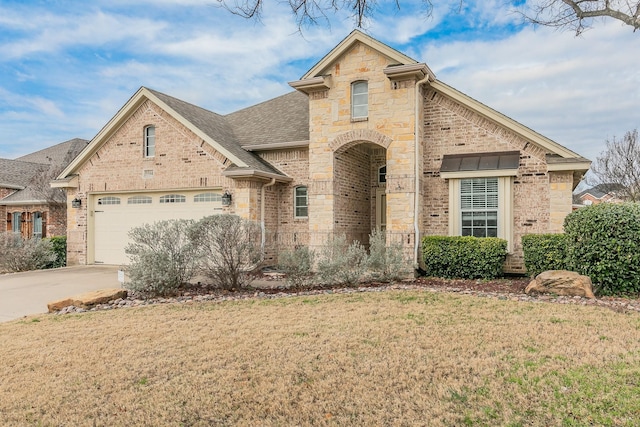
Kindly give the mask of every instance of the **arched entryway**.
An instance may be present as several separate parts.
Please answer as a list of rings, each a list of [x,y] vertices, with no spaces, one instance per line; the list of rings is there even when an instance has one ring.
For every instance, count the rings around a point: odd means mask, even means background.
[[[387,148],[391,140],[376,132],[370,132],[366,135],[344,135],[343,140],[337,139],[333,143],[334,153],[333,158],[334,230],[335,235],[345,235],[348,241],[357,240],[366,246],[369,242],[369,235],[375,230],[386,231],[387,204],[386,197]]]

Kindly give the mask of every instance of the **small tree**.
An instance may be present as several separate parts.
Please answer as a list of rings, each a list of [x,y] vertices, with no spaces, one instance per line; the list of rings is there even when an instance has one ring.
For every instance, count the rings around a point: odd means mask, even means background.
[[[598,184],[598,189],[607,192],[614,192],[618,198],[628,201],[635,202],[640,202],[640,140],[638,137],[638,129],[626,133],[622,139],[614,138],[606,141],[606,149],[597,159],[591,167],[591,184]]]
[[[23,238],[20,233],[8,232],[0,232],[0,271],[15,272],[43,269],[51,265],[57,258],[50,241],[45,239],[31,238]]]
[[[200,248],[201,258],[199,262],[199,268],[202,273],[214,281],[214,285],[227,290],[238,289],[249,285],[253,278],[253,271],[257,268],[262,256],[260,244],[260,228],[258,224],[239,217],[235,215],[225,214],[206,217],[199,221],[191,232],[192,241]]]
[[[167,220],[153,223],[134,228],[129,232],[129,236],[132,241],[125,249],[131,260],[128,270],[130,281],[127,285],[129,289],[151,295],[165,295],[173,293],[181,286],[189,281],[195,275],[198,256],[198,249],[190,239],[190,231],[194,226],[194,222],[190,220]]]

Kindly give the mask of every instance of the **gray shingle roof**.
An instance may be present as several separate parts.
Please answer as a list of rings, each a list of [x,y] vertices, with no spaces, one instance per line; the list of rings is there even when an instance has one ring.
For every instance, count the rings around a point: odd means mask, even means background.
[[[51,164],[58,166],[65,166],[71,162],[87,145],[89,141],[79,138],[75,138],[52,146],[18,158],[15,160],[38,163]]]
[[[9,159],[0,159],[0,187],[13,186],[26,187],[34,175],[44,167],[44,165],[40,163],[29,162]]]
[[[229,152],[246,164],[250,168],[258,170],[263,172],[283,174],[257,156],[245,150],[241,147],[235,134],[234,129],[226,118],[218,114],[154,90],[146,88],[153,94],[170,107],[176,112],[203,132]]]
[[[34,182],[34,178],[40,173],[50,169],[61,169],[71,162],[88,144],[87,140],[75,138],[18,158],[14,160],[10,159],[0,159],[0,187],[7,186],[18,186],[24,188],[2,199],[0,203],[42,200],[44,192],[53,194],[57,191],[50,190],[47,186],[46,191],[39,191],[34,185],[48,185],[48,182]],[[61,192],[60,199],[56,201],[64,202],[64,198]]]
[[[232,127],[239,144],[243,146],[263,145],[272,143],[305,141],[309,141],[309,101],[307,95],[295,91],[238,111],[225,116]]]

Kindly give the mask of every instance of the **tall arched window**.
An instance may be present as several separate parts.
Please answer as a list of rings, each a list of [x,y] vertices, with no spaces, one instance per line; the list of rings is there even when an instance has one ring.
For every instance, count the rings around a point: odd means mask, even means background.
[[[364,81],[359,81],[352,83],[352,90],[351,103],[351,107],[352,119],[362,119],[368,117],[368,82]]]
[[[155,157],[155,126],[148,126],[144,128],[144,157]]]

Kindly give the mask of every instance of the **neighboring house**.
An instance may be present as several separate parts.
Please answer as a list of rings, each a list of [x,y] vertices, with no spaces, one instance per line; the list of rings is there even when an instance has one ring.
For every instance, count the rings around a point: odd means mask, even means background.
[[[573,195],[574,203],[577,207],[584,206],[588,206],[601,203],[622,203],[623,201],[617,194],[616,189],[621,186],[618,184],[601,184]]]
[[[124,250],[129,228],[167,218],[195,218],[218,213],[232,213],[263,223],[266,263],[275,263],[278,252],[305,244],[316,250],[332,236],[342,234],[366,244],[372,230],[384,230],[388,241],[400,241],[414,258],[419,256],[420,238],[425,235],[499,236],[508,240],[510,253],[505,265],[507,271],[524,272],[521,241],[522,234],[560,232],[564,218],[572,209],[572,191],[590,165],[590,161],[439,81],[429,67],[355,30],[297,81],[289,83],[296,91],[227,115],[220,115],[142,86],[90,143],[86,149],[62,172],[54,186],[68,189],[68,233],[68,257],[70,264],[128,263]]]
[[[50,182],[87,145],[88,141],[80,139],[73,139],[48,148],[14,159],[0,159],[0,230],[7,231],[19,232],[25,237],[49,237],[57,235],[66,235],[66,199],[63,190],[50,188]]]

